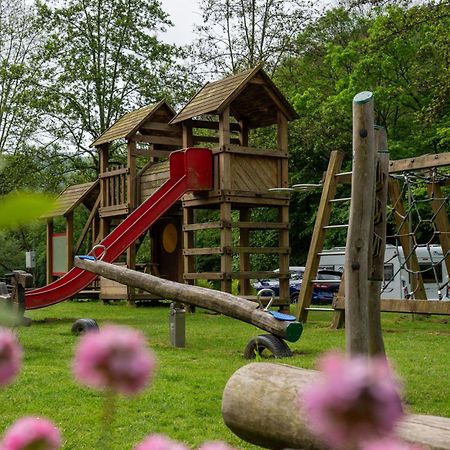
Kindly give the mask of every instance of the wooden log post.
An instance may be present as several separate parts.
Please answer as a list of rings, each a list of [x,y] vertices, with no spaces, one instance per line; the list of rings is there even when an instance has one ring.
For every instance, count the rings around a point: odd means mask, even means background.
[[[276,319],[269,313],[259,308],[257,303],[241,298],[225,292],[215,291],[205,288],[178,283],[104,262],[100,261],[93,261],[76,257],[75,262],[76,267],[92,272],[125,285],[141,289],[168,299],[197,306],[218,312],[251,324],[290,342],[294,342],[299,339],[302,331],[302,325],[298,322],[281,321]]]
[[[388,191],[389,165],[389,153],[387,147],[387,137],[386,130],[381,127],[375,127],[376,158],[375,202],[374,206],[373,231],[371,262],[369,276],[368,294],[369,340],[369,355],[385,355],[381,324],[380,307],[380,301],[381,289],[384,276],[384,260],[386,241],[386,215]]]
[[[371,239],[373,227],[373,210],[374,198],[375,164],[374,111],[373,96],[371,92],[361,92],[354,97],[353,102],[353,162],[351,200],[345,260],[345,275],[346,313],[345,321],[346,333],[346,350],[348,354],[353,355],[359,354],[368,355],[369,329],[368,302],[369,256],[371,252]]]
[[[317,380],[318,372],[285,365],[258,362],[249,364],[238,369],[231,377],[225,387],[222,400],[222,414],[225,424],[239,437],[253,444],[269,449],[284,449],[323,450],[327,448],[310,433],[306,426],[307,419],[301,411],[298,398],[307,386]],[[450,450],[450,418],[420,415],[409,415],[401,421],[396,434],[400,439],[420,445],[429,450]]]

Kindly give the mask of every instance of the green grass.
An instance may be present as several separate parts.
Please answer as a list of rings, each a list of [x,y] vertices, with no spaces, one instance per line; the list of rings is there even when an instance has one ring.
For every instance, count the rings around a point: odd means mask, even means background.
[[[1,432],[21,415],[30,414],[48,416],[59,426],[63,434],[65,449],[95,449],[99,433],[99,421],[103,399],[101,394],[77,385],[71,376],[70,365],[77,339],[70,331],[73,322],[80,317],[95,318],[100,325],[109,322],[131,326],[144,332],[159,361],[156,375],[151,388],[135,398],[120,398],[113,428],[114,449],[129,449],[150,432],[162,432],[194,448],[206,440],[223,439],[238,448],[252,449],[256,448],[234,436],[223,423],[220,410],[222,391],[229,377],[240,367],[248,362],[242,356],[244,347],[251,338],[263,332],[252,326],[230,318],[202,311],[187,316],[186,349],[172,348],[168,341],[168,307],[131,308],[125,305],[105,305],[93,302],[66,302],[55,306],[26,313],[34,322],[30,328],[21,328],[18,332],[25,354],[22,372],[13,384],[0,390]],[[410,412],[450,416],[450,378],[447,373],[450,366],[450,331],[447,319],[438,316],[413,318],[405,315],[386,314],[383,318],[384,337],[388,355],[405,383],[405,401]],[[344,330],[329,330],[330,313],[312,312],[301,339],[290,346],[295,357],[280,362],[312,369],[319,355],[326,350],[344,348]]]

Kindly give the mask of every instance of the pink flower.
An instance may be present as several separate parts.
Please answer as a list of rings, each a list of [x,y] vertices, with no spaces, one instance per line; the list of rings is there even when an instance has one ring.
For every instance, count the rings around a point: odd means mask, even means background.
[[[0,446],[1,450],[58,450],[61,446],[61,438],[58,430],[53,423],[46,419],[34,417],[22,417],[13,424],[6,432],[3,440]]]
[[[152,434],[147,437],[142,441],[135,446],[133,450],[187,450],[187,447],[180,443],[176,441],[172,440],[166,436],[161,434]]]
[[[14,334],[9,330],[4,328],[0,328],[0,385],[5,385],[9,383],[13,380],[20,370],[22,359],[22,350]]]
[[[207,442],[203,444],[199,447],[199,450],[235,450],[234,447],[229,446],[227,443],[220,441],[214,441],[210,442]]]
[[[80,339],[73,363],[73,372],[75,377],[79,382],[88,386],[100,389],[108,389],[128,395],[136,394],[146,386],[152,377],[156,362],[152,352],[147,348],[144,336],[139,332],[129,328],[110,325],[100,330],[86,333]]]
[[[330,446],[336,448],[351,448],[362,442],[377,439],[391,435],[396,423],[403,415],[402,403],[398,392],[399,388],[385,359],[381,358],[369,360],[361,357],[348,359],[341,355],[332,353],[324,356],[320,361],[320,365],[323,375],[319,381],[304,391],[302,399],[307,420],[307,424],[312,432]]]
[[[370,442],[362,446],[362,450],[425,450],[421,447],[404,442],[394,439],[388,439],[383,439],[375,441]]]

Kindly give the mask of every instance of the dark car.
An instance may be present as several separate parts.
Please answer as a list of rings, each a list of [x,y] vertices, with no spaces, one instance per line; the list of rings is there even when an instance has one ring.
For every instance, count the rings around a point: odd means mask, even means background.
[[[340,272],[328,270],[319,270],[315,279],[314,280],[314,288],[312,298],[312,304],[324,304],[331,303],[336,292],[338,291],[342,273]],[[290,295],[291,303],[297,303],[305,268],[301,266],[291,266],[289,269],[291,274],[290,283]],[[279,295],[279,279],[260,279],[253,283],[253,287],[258,291],[265,288],[272,289],[275,296]]]

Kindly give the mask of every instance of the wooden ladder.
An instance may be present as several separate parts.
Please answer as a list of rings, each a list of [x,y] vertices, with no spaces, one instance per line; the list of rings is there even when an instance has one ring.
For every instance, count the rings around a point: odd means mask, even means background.
[[[338,185],[350,182],[351,173],[339,173],[341,169],[344,155],[341,151],[333,151],[330,156],[328,167],[325,175],[323,188],[311,241],[303,278],[299,295],[296,311],[296,319],[306,323],[311,303],[315,280],[319,265],[327,230],[332,229],[348,227],[348,224],[338,225],[329,225],[333,205],[337,203],[351,200],[348,198],[335,198]]]

